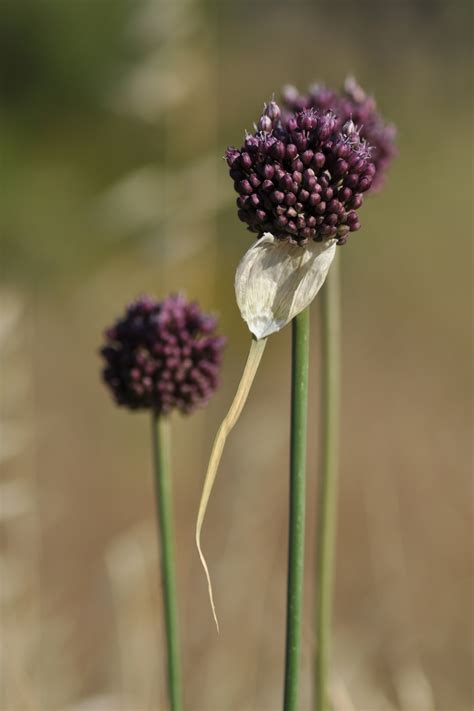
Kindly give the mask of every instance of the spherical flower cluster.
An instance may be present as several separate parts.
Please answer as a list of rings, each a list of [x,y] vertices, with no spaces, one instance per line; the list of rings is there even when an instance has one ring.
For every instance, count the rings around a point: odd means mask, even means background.
[[[229,148],[225,154],[237,194],[238,217],[260,236],[268,231],[278,238],[303,246],[310,240],[325,241],[334,238],[340,246],[347,241],[349,233],[361,228],[357,212],[363,201],[363,195],[371,186],[376,169],[371,159],[371,149],[353,122],[349,120],[341,127],[337,116],[331,111],[321,111],[311,108],[282,116],[279,106],[273,100],[265,108],[253,135],[247,135],[243,146],[239,149]]]
[[[289,86],[285,87],[282,92],[283,105],[289,112],[295,112],[310,108],[322,111],[331,110],[335,112],[337,120],[337,128],[341,129],[348,120],[352,120],[360,129],[360,136],[372,146],[372,160],[376,168],[372,189],[379,189],[383,184],[389,165],[397,152],[395,145],[396,131],[394,125],[384,121],[378,112],[376,103],[373,97],[367,94],[357,83],[353,77],[348,77],[345,82],[341,93],[334,91],[322,85],[313,85],[305,95],[301,95],[295,87]]]
[[[197,303],[189,302],[181,295],[172,295],[159,302],[148,296],[140,297],[126,308],[125,314],[105,332],[106,345],[100,350],[105,362],[102,378],[111,390],[117,403],[131,409],[152,409],[156,414],[165,415],[175,408],[186,414],[207,403],[218,385],[218,375],[225,339],[214,334],[217,318],[203,313]]]

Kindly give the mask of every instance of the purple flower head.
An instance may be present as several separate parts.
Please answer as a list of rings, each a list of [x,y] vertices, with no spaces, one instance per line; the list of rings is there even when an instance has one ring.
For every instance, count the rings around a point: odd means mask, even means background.
[[[360,129],[360,135],[372,148],[372,160],[376,168],[371,190],[378,190],[384,183],[389,165],[397,153],[395,144],[396,132],[394,125],[384,121],[378,112],[375,100],[363,90],[353,77],[348,77],[341,92],[336,92],[322,85],[313,85],[305,95],[300,95],[297,89],[291,86],[284,87],[282,91],[282,101],[286,110],[292,112],[312,108],[322,111],[332,110],[336,114],[339,129],[351,118]]]
[[[197,303],[187,301],[182,295],[172,295],[159,302],[148,296],[142,296],[127,306],[124,314],[105,333],[106,345],[100,350],[106,364],[102,372],[104,381],[111,390],[117,403],[134,410],[149,409],[160,415],[165,415],[175,408],[186,414],[206,404],[218,386],[218,374],[226,338],[215,336],[216,318],[202,312]]]
[[[238,197],[237,202],[239,218],[248,225],[248,229],[260,236],[267,232],[279,239],[303,246],[310,240],[320,242],[335,238],[340,246],[347,241],[349,233],[361,228],[357,212],[363,201],[363,194],[371,187],[375,171],[370,147],[353,121],[341,122],[333,111],[308,108],[284,114],[273,100],[266,106],[253,134],[247,135],[241,149],[228,148],[226,158]]]

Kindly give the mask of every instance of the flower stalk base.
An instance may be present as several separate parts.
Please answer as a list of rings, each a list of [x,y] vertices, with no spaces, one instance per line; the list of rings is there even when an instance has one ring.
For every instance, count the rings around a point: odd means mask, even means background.
[[[179,642],[178,607],[176,588],[175,561],[174,555],[173,532],[172,498],[169,453],[169,423],[167,419],[156,415],[152,415],[152,436],[156,499],[158,519],[161,566],[161,578],[162,586],[167,656],[168,691],[170,711],[182,711],[182,693]]]
[[[298,707],[299,673],[301,650],[301,631],[303,599],[304,547],[305,525],[305,494],[307,418],[309,354],[309,308],[305,308],[292,322],[292,362],[291,407],[290,460],[290,492],[287,603],[284,711],[296,711]]]

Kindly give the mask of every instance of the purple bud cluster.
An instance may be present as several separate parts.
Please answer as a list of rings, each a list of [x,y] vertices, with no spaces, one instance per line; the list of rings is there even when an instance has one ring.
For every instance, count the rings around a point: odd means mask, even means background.
[[[237,202],[239,218],[248,225],[249,230],[259,235],[269,232],[278,238],[303,246],[310,240],[319,241],[334,239],[341,245],[347,241],[349,233],[360,229],[360,224],[357,212],[363,201],[363,194],[371,187],[375,172],[370,148],[352,121],[347,121],[342,127],[336,115],[331,110],[322,111],[311,108],[283,115],[278,105],[273,101],[266,106],[253,134],[246,136],[244,144],[240,149],[228,148],[226,158],[238,197]]]
[[[378,112],[375,100],[362,89],[352,77],[348,77],[341,92],[333,91],[322,85],[313,85],[305,95],[301,95],[295,87],[289,86],[285,87],[282,92],[283,105],[287,111],[296,112],[311,108],[321,111],[333,110],[337,118],[337,126],[339,130],[348,120],[352,120],[360,129],[360,135],[372,148],[372,160],[376,168],[376,173],[373,181],[372,190],[380,189],[384,182],[389,165],[397,153],[395,144],[396,132],[395,126],[384,121]]]
[[[189,302],[181,295],[172,295],[159,302],[148,296],[142,296],[128,306],[124,315],[105,331],[106,345],[100,350],[105,362],[102,376],[118,404],[134,410],[149,409],[160,415],[166,415],[174,408],[186,414],[207,403],[218,385],[218,375],[225,339],[214,334],[217,318],[203,313],[197,303]]]

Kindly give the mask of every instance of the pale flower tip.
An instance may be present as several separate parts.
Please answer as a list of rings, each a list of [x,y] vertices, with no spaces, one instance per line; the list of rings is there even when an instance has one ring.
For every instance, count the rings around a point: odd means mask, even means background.
[[[280,330],[310,304],[323,284],[335,254],[337,240],[331,240],[324,242],[311,242],[303,248],[287,241],[277,240],[271,233],[266,233],[250,247],[238,265],[235,281],[236,298],[242,317],[257,340],[262,339]]]

